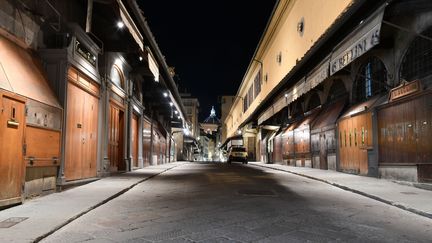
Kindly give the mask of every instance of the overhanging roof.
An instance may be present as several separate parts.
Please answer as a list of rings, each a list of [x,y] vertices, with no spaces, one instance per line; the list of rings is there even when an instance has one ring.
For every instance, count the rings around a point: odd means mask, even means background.
[[[373,11],[373,13],[368,16],[373,16],[377,11],[383,7],[383,3],[387,5],[385,0],[376,1],[372,4],[367,5],[364,3],[371,3],[366,0],[358,0],[353,3],[350,9],[349,9],[337,19],[334,23],[320,38],[303,57],[299,62],[263,100],[257,107],[252,114],[238,126],[241,127],[248,123],[253,119],[261,114],[264,110],[264,109],[270,105],[274,96],[282,92],[285,86],[291,86],[295,85],[294,80],[297,81],[308,72],[309,72],[310,66],[316,66],[329,55],[329,51],[323,54],[318,51],[328,50],[333,51],[334,43],[341,43],[341,37],[346,36],[340,34],[336,35],[337,30],[342,33],[354,25],[356,19],[361,19],[369,12]],[[353,32],[352,27],[349,33]],[[253,57],[255,59],[256,52]]]
[[[0,35],[0,88],[4,89],[9,91],[35,100],[54,107],[61,108],[61,107],[54,93],[49,86],[41,64],[30,52],[29,50],[26,50],[12,42],[8,39]]]

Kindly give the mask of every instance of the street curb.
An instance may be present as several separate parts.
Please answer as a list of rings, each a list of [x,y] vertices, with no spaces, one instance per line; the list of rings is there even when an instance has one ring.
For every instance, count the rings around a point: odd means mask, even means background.
[[[116,198],[130,190],[134,187],[141,183],[159,175],[167,171],[182,165],[184,164],[179,164],[155,174],[141,180],[125,188],[111,196],[92,206],[78,214],[68,219],[48,232],[38,237],[34,240],[31,242],[39,242],[47,237],[51,235],[65,226],[77,219],[91,211],[99,207]]]
[[[299,173],[291,171],[284,169],[269,167],[263,165],[255,164],[249,164],[251,165],[259,167],[271,169],[285,172],[300,176],[307,178],[325,183],[339,188],[348,191],[367,197],[381,202],[398,208],[425,217],[432,219],[432,214],[413,208],[404,205],[399,203],[390,201],[383,198],[378,197],[374,195],[370,194],[354,189],[348,187],[337,183],[332,182],[322,179]]]

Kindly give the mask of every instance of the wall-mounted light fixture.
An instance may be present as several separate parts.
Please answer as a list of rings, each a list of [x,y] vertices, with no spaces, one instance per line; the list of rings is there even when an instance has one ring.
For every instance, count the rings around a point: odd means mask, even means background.
[[[170,104],[168,105],[173,106],[173,103],[171,102],[168,103]]]
[[[122,21],[118,21],[116,24],[117,28],[121,29],[124,28],[125,25],[124,24]]]
[[[141,56],[139,56],[139,61],[142,61],[143,59],[143,57]]]
[[[164,92],[163,95],[164,97],[168,97],[168,93],[166,92]]]
[[[282,63],[282,52],[279,52],[276,57],[276,60],[279,65]]]

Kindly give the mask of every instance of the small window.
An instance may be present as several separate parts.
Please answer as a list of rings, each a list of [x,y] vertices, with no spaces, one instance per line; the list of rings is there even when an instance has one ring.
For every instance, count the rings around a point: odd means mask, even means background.
[[[262,73],[261,75],[261,70],[259,70],[259,71],[255,77],[254,80],[254,98],[256,98],[260,92],[261,90],[261,79]]]
[[[400,70],[400,77],[408,81],[424,78],[428,76],[432,75],[432,41],[424,38],[420,36],[417,36],[410,45],[403,59]],[[429,27],[428,29],[422,32],[422,35],[427,37],[432,38],[432,27]]]
[[[281,65],[282,61],[282,52],[279,52],[276,57],[276,60],[279,65]]]
[[[360,68],[355,80],[354,87],[353,97],[355,102],[362,102],[367,100],[371,97],[386,91],[385,87],[386,83],[387,71],[382,61],[376,57],[372,57],[367,59],[365,63]]]
[[[351,148],[352,144],[352,133],[350,129],[349,134],[349,145]]]
[[[354,143],[356,147],[357,145],[357,131],[355,127],[354,129]]]
[[[345,143],[345,147],[347,147],[347,139],[346,130],[344,130],[344,137]]]
[[[111,70],[110,76],[112,83],[116,84],[118,87],[123,88],[124,88],[124,81],[123,76],[119,68],[115,65],[114,65]]]

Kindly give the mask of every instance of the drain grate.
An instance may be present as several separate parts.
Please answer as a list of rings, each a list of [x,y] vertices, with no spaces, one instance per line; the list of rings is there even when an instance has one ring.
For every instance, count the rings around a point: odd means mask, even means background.
[[[271,190],[266,190],[248,189],[242,189],[237,192],[241,195],[252,196],[276,196],[276,193]]]
[[[0,223],[0,228],[9,228],[29,218],[27,217],[12,217],[10,218],[9,218],[1,222]]]
[[[410,195],[417,195],[417,193],[413,192],[400,192],[401,194]]]

